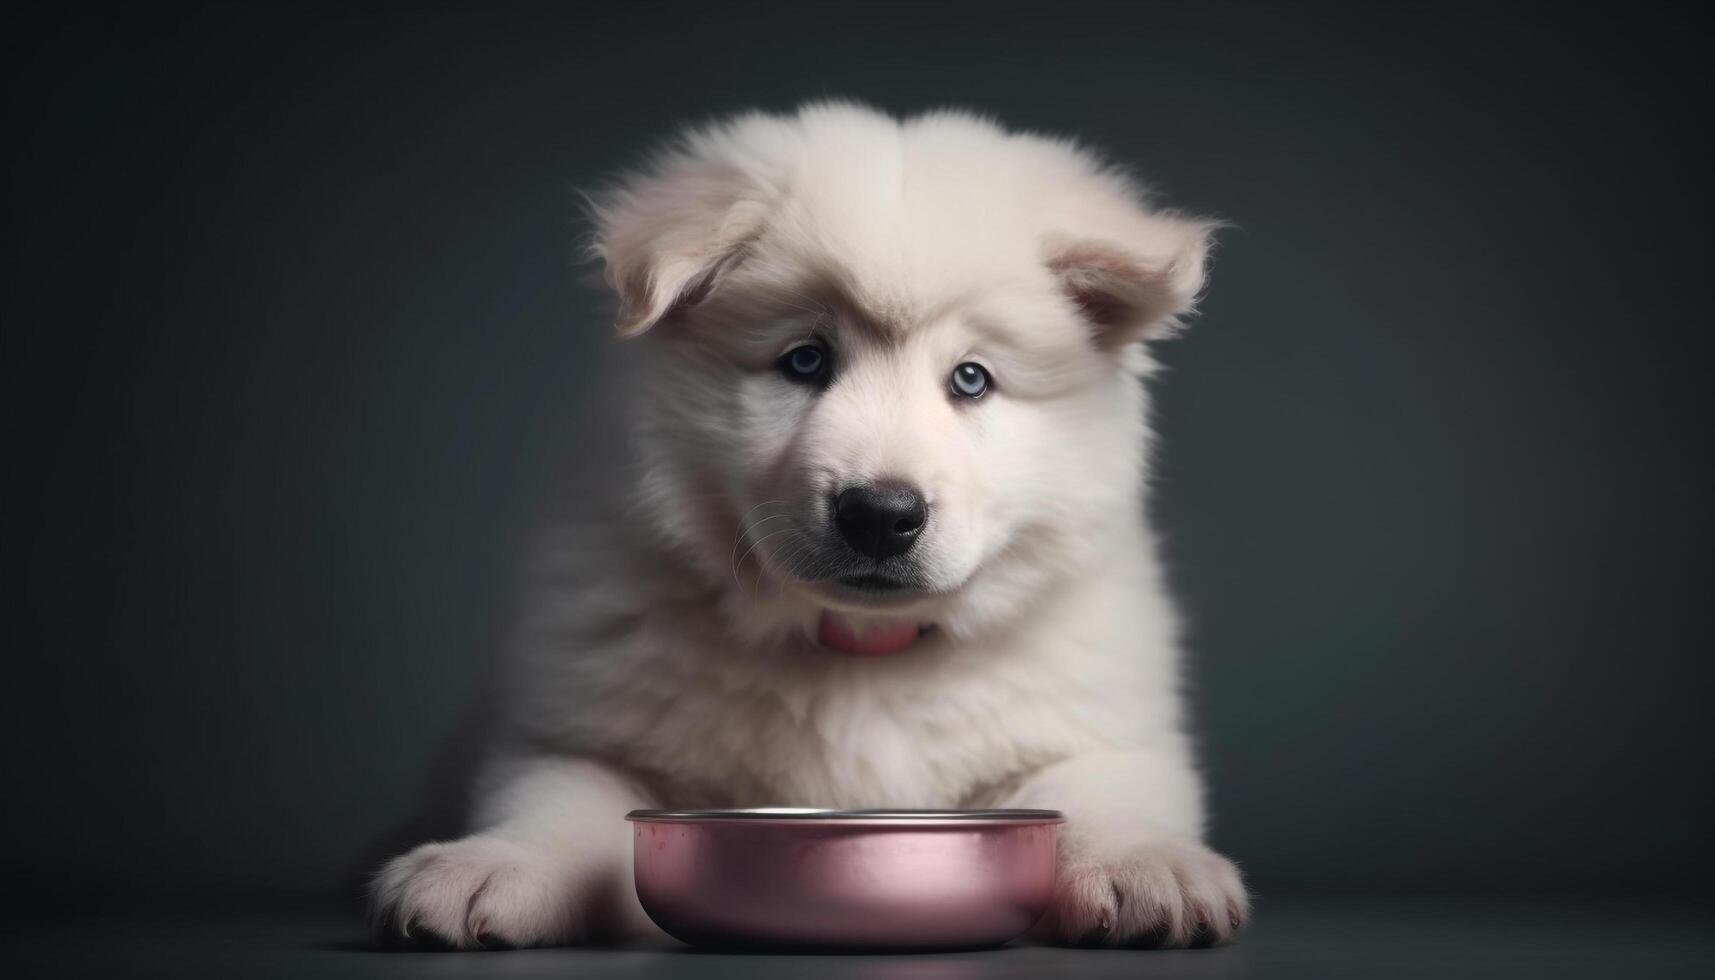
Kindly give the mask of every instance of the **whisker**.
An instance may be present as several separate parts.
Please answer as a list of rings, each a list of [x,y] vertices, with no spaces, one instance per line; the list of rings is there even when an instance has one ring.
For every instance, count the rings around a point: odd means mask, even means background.
[[[781,500],[764,501],[754,506],[743,515],[741,517],[737,523],[740,529],[735,538],[742,537],[745,532],[744,527],[745,523],[753,513],[765,507],[776,505],[784,506],[787,505],[787,501]]]
[[[778,535],[795,531],[796,527],[788,527],[771,532],[754,542],[732,566],[735,581],[742,589],[742,583],[738,576],[743,563],[762,543]]]
[[[729,557],[729,562],[733,567],[736,573],[737,568],[743,559],[737,557],[738,550],[743,541],[765,524],[773,520],[784,518],[790,519],[791,514],[779,514],[760,519],[742,530],[735,539]],[[754,542],[750,547],[754,550]]]
[[[815,542],[800,539],[792,550],[779,559],[784,568],[782,575],[777,578],[777,595],[783,594],[785,584],[787,579],[796,577],[796,570],[802,558],[811,553],[815,546]]]
[[[806,576],[818,576],[826,569],[837,567],[836,561],[829,556],[820,553],[812,546],[794,552],[787,576],[802,581],[812,580]]]

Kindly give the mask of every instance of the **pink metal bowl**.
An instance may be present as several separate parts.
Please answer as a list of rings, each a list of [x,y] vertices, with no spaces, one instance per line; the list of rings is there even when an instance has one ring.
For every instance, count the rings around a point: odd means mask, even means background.
[[[1057,831],[1064,816],[1052,810],[875,810],[751,809],[747,810],[638,810],[626,816],[634,825],[635,883],[643,908],[664,931],[685,942],[699,946],[870,949],[976,948],[999,945],[1025,934],[1048,907],[1054,890]]]

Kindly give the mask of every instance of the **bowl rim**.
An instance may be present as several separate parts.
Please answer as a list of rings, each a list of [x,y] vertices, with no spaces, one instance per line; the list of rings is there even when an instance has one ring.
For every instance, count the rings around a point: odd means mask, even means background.
[[[1057,810],[1037,809],[836,809],[785,807],[690,809],[637,809],[626,814],[626,821],[652,823],[743,822],[758,823],[807,823],[822,822],[924,825],[968,824],[1057,824],[1065,822],[1064,814]]]

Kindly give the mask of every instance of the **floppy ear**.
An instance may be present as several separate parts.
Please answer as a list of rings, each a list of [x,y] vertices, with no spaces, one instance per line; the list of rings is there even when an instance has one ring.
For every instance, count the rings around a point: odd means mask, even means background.
[[[1106,350],[1117,350],[1138,339],[1157,339],[1172,335],[1180,325],[1180,318],[1189,312],[1203,286],[1209,245],[1216,223],[1169,214],[1139,212],[1085,234],[1057,234],[1048,241],[1047,264],[1090,327],[1097,345]]]
[[[734,265],[762,224],[765,208],[753,182],[733,166],[676,154],[663,161],[652,173],[629,181],[591,203],[598,230],[593,250],[605,263],[605,279],[621,300],[616,329],[625,338],[639,336],[675,311],[702,300],[713,290],[722,274]]]

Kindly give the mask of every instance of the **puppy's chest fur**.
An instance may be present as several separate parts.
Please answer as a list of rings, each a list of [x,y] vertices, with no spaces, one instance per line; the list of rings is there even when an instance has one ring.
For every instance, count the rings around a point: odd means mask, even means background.
[[[962,645],[937,634],[904,651],[880,658],[853,657],[817,648],[802,638],[760,647],[737,640],[715,594],[634,548],[633,565],[597,576],[599,547],[564,545],[541,567],[517,635],[508,725],[531,747],[603,760],[642,779],[667,806],[949,807],[993,805],[1019,777],[1070,756],[1132,747],[1178,731],[1177,659],[1171,616],[1141,547],[1119,549],[1114,559],[1035,603],[1007,628]]]
[[[1080,751],[1099,750],[1122,742],[1130,720],[1091,677],[1048,669],[1046,660],[1015,649],[954,650],[933,641],[885,661],[849,658],[807,647],[741,654],[713,648],[698,631],[665,628],[658,616],[618,643],[555,657],[559,679],[540,677],[527,693],[520,718],[533,740],[618,763],[651,783],[665,806],[951,807],[988,804],[1015,777]]]

